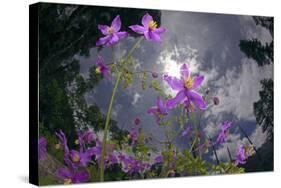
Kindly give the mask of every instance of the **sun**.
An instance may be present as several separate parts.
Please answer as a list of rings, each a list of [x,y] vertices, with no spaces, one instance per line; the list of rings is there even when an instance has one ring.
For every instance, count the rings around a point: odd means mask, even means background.
[[[177,62],[171,59],[166,59],[166,61],[164,63],[164,69],[163,73],[164,72],[170,76],[178,77],[179,79],[180,75],[180,64],[177,64]]]

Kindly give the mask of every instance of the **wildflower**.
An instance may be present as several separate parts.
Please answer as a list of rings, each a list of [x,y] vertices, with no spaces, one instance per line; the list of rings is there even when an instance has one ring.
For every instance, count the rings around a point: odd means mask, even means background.
[[[236,154],[236,159],[235,163],[236,165],[241,164],[245,164],[246,162],[247,155],[246,154],[246,150],[244,146],[242,145],[240,145],[238,149],[237,156]]]
[[[194,90],[198,88],[201,84],[204,79],[204,76],[195,76],[193,79],[190,75],[190,73],[189,68],[187,64],[183,64],[180,68],[181,79],[178,78],[166,75],[164,76],[164,80],[168,83],[173,90],[178,91],[177,95],[173,98],[168,100],[167,102],[167,106],[168,108],[172,108],[178,104],[182,102],[184,102],[187,106],[195,104],[193,105],[197,106],[200,109],[206,109],[206,105],[201,95],[195,91]]]
[[[109,46],[113,45],[115,44],[120,40],[127,37],[128,35],[128,33],[124,31],[119,31],[121,28],[121,22],[120,17],[118,14],[114,19],[111,24],[111,26],[103,25],[98,25],[98,29],[102,32],[102,34],[106,36],[101,38],[96,42],[97,47],[98,46],[102,45]]]
[[[57,176],[64,181],[64,184],[80,183],[87,182],[90,180],[90,175],[88,171],[86,170],[82,170],[78,171],[78,169],[70,167],[62,167],[57,170]]]
[[[154,160],[156,164],[157,163],[162,163],[164,158],[163,155],[160,155],[156,156]]]
[[[98,57],[98,58],[96,62],[97,69],[96,67],[95,72],[98,74],[102,74],[103,76],[108,78],[109,74],[109,69],[106,65],[103,58],[99,56]]]
[[[39,140],[39,154],[38,152],[39,156],[38,154],[39,160],[44,160],[46,157],[47,149],[46,151],[47,142],[45,138],[43,137],[42,136]]]
[[[67,154],[69,153],[69,149],[67,144],[67,140],[65,135],[62,131],[61,129],[57,134],[57,132],[55,133],[56,135],[59,139],[59,143],[57,144],[56,144],[55,148],[58,149],[60,149],[62,146],[66,155]]]
[[[101,148],[97,147],[93,147],[86,150],[87,151],[80,150],[79,152],[75,150],[71,150],[69,154],[70,159],[71,157],[72,162],[79,165],[79,166],[86,167],[90,161],[92,157],[92,156],[97,155],[95,156],[100,155],[101,151]]]
[[[162,27],[158,27],[157,23],[153,20],[152,16],[147,13],[147,14],[144,15],[142,19],[142,26],[138,25],[133,25],[128,27],[131,29],[135,32],[139,34],[143,34],[146,40],[151,41],[157,41],[157,42],[161,41],[160,34],[166,31],[167,30]]]
[[[125,173],[134,174],[132,173],[137,173],[141,171],[141,165],[140,161],[137,160],[131,156],[121,156],[123,157],[121,162],[122,164],[122,169]]]
[[[226,122],[221,123],[221,130],[217,138],[216,142],[217,144],[221,144],[225,142],[227,138],[227,137],[229,134],[229,129],[231,128],[232,124],[232,122],[228,121],[224,121]]]
[[[137,129],[133,127],[133,128],[130,129],[128,136],[130,143],[130,145],[134,145],[137,141],[138,137],[138,133]]]
[[[204,143],[199,146],[199,152],[202,153],[208,153],[209,150],[208,149],[211,145],[211,141],[208,139],[206,139]]]
[[[159,124],[160,124],[160,119],[168,114],[166,104],[159,96],[156,101],[156,106],[154,106],[148,109],[147,112],[149,114],[153,114],[156,118],[156,123]]]

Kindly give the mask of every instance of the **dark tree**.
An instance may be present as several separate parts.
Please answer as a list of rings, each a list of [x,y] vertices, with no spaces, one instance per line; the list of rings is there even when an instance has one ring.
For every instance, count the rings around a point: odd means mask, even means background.
[[[273,61],[273,43],[272,41],[269,45],[267,42],[264,46],[258,39],[252,39],[250,40],[241,40],[239,46],[241,50],[242,51],[243,51],[248,58],[251,58],[255,60],[259,66],[261,66],[272,63]]]
[[[253,18],[256,24],[266,28],[270,33],[273,38],[273,32],[274,28],[273,25],[274,27],[273,21],[274,23],[274,18],[272,17],[255,16],[254,16],[253,17]]]
[[[273,91],[273,80],[271,79],[265,79],[261,81],[262,89],[259,93],[260,99],[260,100],[254,103],[254,115],[255,113],[257,123],[262,126],[263,130],[268,132],[268,139],[272,141],[273,139],[273,120],[274,116],[273,107],[274,100]]]

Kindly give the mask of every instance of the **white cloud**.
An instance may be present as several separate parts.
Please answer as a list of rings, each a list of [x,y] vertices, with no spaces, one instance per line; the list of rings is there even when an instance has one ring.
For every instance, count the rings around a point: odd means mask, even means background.
[[[250,120],[254,120],[253,109],[253,103],[259,99],[259,92],[258,92],[261,88],[260,81],[265,78],[272,77],[272,65],[268,66],[260,67],[252,60],[245,58],[242,61],[242,65],[241,70],[237,71],[235,69],[227,70],[225,75],[218,80],[213,83],[218,86],[223,86],[218,89],[216,93],[220,100],[220,104],[217,107],[206,113],[206,117],[211,114],[216,115],[222,112],[231,113],[237,116],[238,119]]]
[[[134,105],[136,105],[139,100],[141,97],[141,95],[140,94],[136,92],[134,95],[133,100],[131,104]]]

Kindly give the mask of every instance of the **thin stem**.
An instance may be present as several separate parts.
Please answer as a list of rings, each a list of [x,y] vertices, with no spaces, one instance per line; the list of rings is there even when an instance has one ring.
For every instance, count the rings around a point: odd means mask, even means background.
[[[121,79],[122,73],[118,73],[117,77],[112,94],[108,110],[106,118],[105,128],[103,137],[102,150],[101,162],[100,171],[100,181],[103,181],[104,179],[104,161],[106,145],[107,138],[107,134],[109,127],[109,123],[112,110],[113,103],[115,98],[116,92]]]
[[[106,119],[104,131],[102,146],[102,150],[100,166],[100,181],[104,181],[104,160],[106,152],[105,151],[106,149],[107,135],[109,128],[109,124],[113,105],[118,87],[121,80],[123,74],[123,70],[126,63],[131,56],[134,51],[138,46],[143,39],[143,37],[141,37],[135,44],[129,52],[127,56],[125,61],[121,61],[121,68],[120,72],[118,72],[116,80],[112,94],[109,105],[106,117]]]
[[[227,145],[227,149],[230,161],[231,163],[233,161],[230,151],[228,146]]]

